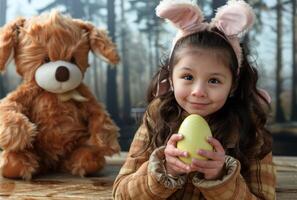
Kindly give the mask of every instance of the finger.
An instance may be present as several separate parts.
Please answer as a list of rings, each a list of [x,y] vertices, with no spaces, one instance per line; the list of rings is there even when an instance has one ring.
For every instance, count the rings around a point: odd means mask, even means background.
[[[225,154],[225,151],[220,142],[216,139],[212,137],[208,137],[207,141],[213,146],[216,152],[224,152]]]
[[[179,172],[186,173],[190,170],[190,166],[182,162],[182,161],[175,157],[169,157],[167,158],[166,159],[166,164],[171,166],[171,167],[179,170]]]
[[[182,174],[185,174],[189,172],[187,171],[186,171],[176,166],[172,166],[171,168],[172,172],[173,170],[174,172],[173,176],[175,174],[180,174],[178,175]],[[167,173],[171,174],[173,174],[169,172],[171,171],[167,171]]]
[[[180,150],[172,146],[167,146],[169,147],[166,147],[164,151],[165,155],[175,157],[187,157],[188,155],[189,154],[185,151]]]
[[[167,145],[171,145],[176,146],[176,143],[181,140],[183,139],[183,135],[179,134],[173,134],[170,138],[167,143]]]
[[[225,153],[223,152],[216,152],[199,149],[197,153],[201,156],[205,157],[211,160],[218,161],[224,161],[225,159]]]

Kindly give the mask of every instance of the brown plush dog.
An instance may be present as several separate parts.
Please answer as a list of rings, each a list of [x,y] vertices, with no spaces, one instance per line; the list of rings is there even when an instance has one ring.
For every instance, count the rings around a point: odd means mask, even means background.
[[[81,82],[88,66],[88,54],[91,49],[96,55],[105,57],[111,64],[116,64],[119,60],[115,46],[104,31],[96,28],[90,23],[64,16],[55,11],[46,15],[42,15],[28,19],[20,18],[4,26],[0,31],[0,71],[4,70],[10,58],[14,58],[17,71],[23,78],[23,83],[0,102],[0,146],[3,150],[0,164],[2,175],[9,178],[18,178],[31,179],[32,175],[54,171],[67,171],[73,174],[83,176],[100,170],[105,164],[104,156],[119,152],[120,148],[118,142],[118,129],[102,106],[98,104],[88,88]]]

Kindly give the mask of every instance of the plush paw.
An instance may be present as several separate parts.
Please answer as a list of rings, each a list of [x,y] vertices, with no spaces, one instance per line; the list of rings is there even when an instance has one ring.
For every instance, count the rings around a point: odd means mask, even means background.
[[[26,116],[20,113],[18,113],[14,111],[9,111],[4,114],[0,115],[0,147],[6,150],[19,151],[31,146],[32,145],[32,141],[34,137],[37,133],[36,132],[36,126],[32,123],[29,120]]]
[[[116,153],[119,153],[121,149],[121,148],[117,139],[115,139],[111,141],[110,142],[108,146],[106,146],[105,155],[110,156]]]
[[[29,180],[33,177],[31,176],[36,173],[38,168],[39,168],[39,165],[37,161],[37,156],[29,152],[9,152],[3,151],[1,157],[1,163],[0,165],[2,177],[11,178],[15,179],[20,178],[27,180]]]
[[[119,137],[119,130],[117,126],[109,119],[110,120],[107,120],[105,124],[101,127],[101,131],[98,133],[94,131],[92,131],[96,133],[94,135],[93,133],[89,139],[88,138],[87,144],[97,149],[102,151],[104,155],[109,156],[110,156],[116,153],[119,153],[121,148],[120,147],[118,139]]]
[[[100,156],[100,153],[103,153],[102,152],[98,152],[91,149],[91,147],[79,147],[81,148],[77,149],[71,154],[70,159],[65,161],[64,165],[63,165],[66,170],[66,171],[70,171],[73,175],[78,175],[83,177],[83,176],[94,173],[100,170],[104,167],[105,163],[105,159],[104,156]]]

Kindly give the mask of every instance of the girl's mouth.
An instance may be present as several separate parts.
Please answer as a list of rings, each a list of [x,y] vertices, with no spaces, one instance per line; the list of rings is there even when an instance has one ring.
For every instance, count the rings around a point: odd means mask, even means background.
[[[195,108],[198,109],[202,109],[208,106],[210,104],[208,103],[196,103],[190,102],[190,105]]]

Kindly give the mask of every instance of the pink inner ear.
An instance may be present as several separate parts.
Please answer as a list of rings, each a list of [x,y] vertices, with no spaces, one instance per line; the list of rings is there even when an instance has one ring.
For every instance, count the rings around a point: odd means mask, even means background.
[[[252,9],[247,3],[242,0],[238,0],[240,1],[229,1],[228,4],[218,9],[216,16],[213,20],[214,24],[222,31],[227,35],[230,36],[235,35],[239,36],[238,35],[244,32],[252,26],[254,21],[254,14]]]
[[[236,35],[240,33],[244,30],[246,29],[246,23],[247,25],[249,20],[248,20],[247,16],[244,15],[239,13],[233,12],[228,12],[230,13],[226,13],[220,17],[218,21],[216,26],[227,35]]]

